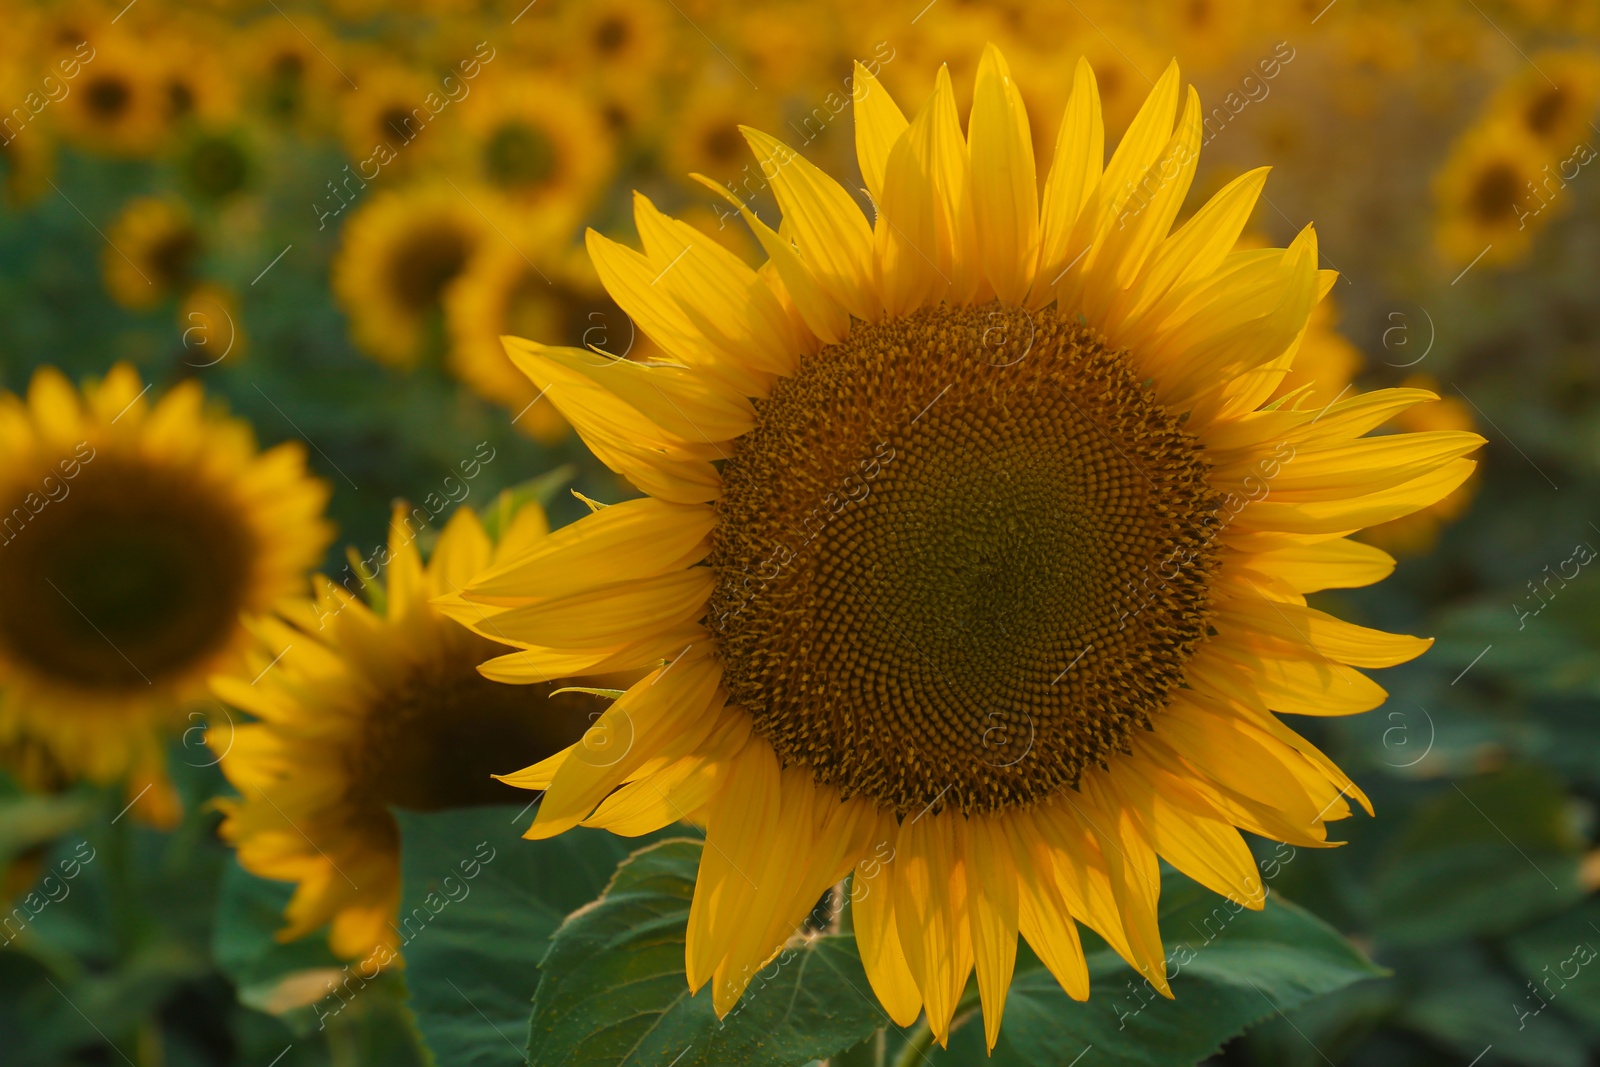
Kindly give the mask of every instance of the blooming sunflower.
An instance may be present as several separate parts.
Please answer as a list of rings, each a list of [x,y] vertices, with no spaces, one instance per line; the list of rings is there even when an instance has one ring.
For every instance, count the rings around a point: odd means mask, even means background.
[[[539,269],[508,242],[491,242],[446,294],[445,308],[451,345],[447,360],[450,370],[480,396],[513,412],[517,428],[547,445],[557,444],[569,434],[570,426],[550,402],[540,402],[541,392],[510,360],[501,339],[504,335],[564,337],[583,347],[593,346],[619,356],[630,354],[634,331],[625,316],[593,281],[593,271],[568,259]]]
[[[1545,178],[1540,166],[1547,157],[1539,143],[1521,127],[1493,113],[1461,136],[1434,182],[1437,213],[1435,244],[1448,261],[1462,265],[1480,256],[1488,263],[1510,263],[1523,257],[1530,247],[1532,236],[1565,207],[1564,198],[1549,206],[1535,191],[1535,184]]]
[[[1579,140],[1588,141],[1590,132],[1589,123],[1600,106],[1600,58],[1588,50],[1540,52],[1533,66],[1510,80],[1496,94],[1490,105],[1490,110],[1506,116],[1559,158],[1569,155]]]
[[[93,49],[71,91],[59,101],[59,118],[66,133],[83,148],[113,155],[137,156],[153,154],[161,148],[169,129],[167,96],[158,70],[148,60],[138,42],[119,34],[100,34],[93,39]]]
[[[52,367],[36,371],[26,399],[0,394],[0,589],[0,746],[40,745],[65,776],[106,783],[124,778],[147,818],[164,823],[176,816],[176,801],[164,772],[163,742],[187,702],[206,697],[208,675],[235,662],[250,638],[238,620],[241,612],[264,612],[279,598],[296,594],[330,537],[321,515],[328,489],[305,473],[302,449],[290,443],[259,453],[246,424],[205,409],[199,385],[186,381],[152,404],[131,367],[118,364],[103,381],[78,392]]]
[[[186,292],[196,281],[203,248],[202,236],[191,215],[180,203],[161,197],[141,197],[128,202],[107,231],[107,246],[101,251],[105,284],[113,299],[124,307],[137,310],[152,307]]]
[[[1286,249],[1232,251],[1264,183],[1264,170],[1244,174],[1170,233],[1196,168],[1203,112],[1169,65],[1107,164],[1094,73],[1080,60],[1040,204],[1025,108],[997,49],[982,55],[965,137],[947,73],[911,122],[860,67],[855,142],[875,221],[844,188],[772,136],[744,131],[783,212],[782,235],[745,213],[770,260],[757,271],[637,197],[641,253],[590,232],[588,246],[604,285],[668,359],[597,366],[591,353],[513,339],[507,348],[602,460],[648,495],[588,515],[535,552],[488,571],[443,606],[478,631],[520,647],[483,668],[506,680],[564,671],[653,667],[576,746],[505,779],[546,793],[528,836],[542,839],[580,824],[637,834],[692,813],[708,835],[688,922],[686,976],[724,1013],[825,889],[855,869],[854,931],[873,988],[897,1024],[923,1011],[941,1042],[973,969],[992,1048],[1021,933],[1072,997],[1088,996],[1078,922],[1095,930],[1158,989],[1168,990],[1157,919],[1158,857],[1230,899],[1259,908],[1265,896],[1239,830],[1316,846],[1362,791],[1273,713],[1340,715],[1376,707],[1385,692],[1358,670],[1411,660],[1430,642],[1352,625],[1306,605],[1307,592],[1379,581],[1394,561],[1345,535],[1433,503],[1469,475],[1479,436],[1458,432],[1362,437],[1431,393],[1391,388],[1315,408],[1266,402],[1291,365],[1312,308],[1331,284],[1309,227]],[[634,740],[624,759],[600,767],[587,746],[625,729]]]
[[[554,78],[520,75],[485,79],[462,103],[463,121],[471,139],[472,179],[510,198],[520,210],[536,213],[547,230],[564,232],[579,219],[610,175],[613,155],[612,136],[588,99]]]
[[[350,319],[353,338],[360,348],[385,363],[403,367],[415,364],[438,322],[445,291],[483,249],[491,225],[465,197],[448,186],[423,186],[382,192],[358,209],[341,232],[341,247],[332,267],[332,288]]]
[[[393,924],[400,898],[398,829],[390,808],[422,811],[516,801],[522,794],[491,779],[491,772],[555,751],[581,735],[602,702],[583,692],[566,692],[542,701],[540,692],[485,679],[475,667],[498,648],[432,608],[430,598],[454,591],[485,567],[536,547],[549,531],[542,510],[532,503],[518,510],[495,546],[470,509],[457,510],[424,566],[415,538],[421,529],[397,508],[386,549],[360,564],[343,587],[323,578],[318,598],[292,602],[254,624],[258,642],[247,664],[213,681],[218,697],[256,717],[231,733],[214,729],[207,737],[222,752],[221,767],[241,797],[223,801],[222,837],[236,847],[241,865],[259,876],[299,883],[285,914],[284,939],[300,937],[330,923],[329,944],[336,954],[386,965],[399,947]]]

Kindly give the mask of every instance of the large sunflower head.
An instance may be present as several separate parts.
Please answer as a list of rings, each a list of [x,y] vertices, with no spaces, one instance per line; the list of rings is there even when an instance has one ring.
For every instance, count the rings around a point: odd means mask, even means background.
[[[206,697],[208,675],[235,663],[250,639],[238,619],[302,591],[306,573],[319,557],[331,533],[321,517],[328,490],[307,475],[299,446],[283,445],[259,453],[247,425],[205,408],[200,387],[188,381],[153,402],[132,368],[120,364],[101,382],[77,392],[51,367],[35,373],[27,397],[0,396],[0,599],[0,744],[24,737],[47,750],[68,775],[103,783],[125,778],[147,814],[159,821],[176,814],[161,755],[171,727],[182,722],[185,703]]]
[[[462,191],[445,186],[417,187],[382,193],[360,206],[341,232],[341,247],[333,265],[332,287],[351,320],[352,336],[359,347],[382,362],[408,367],[417,361],[440,327],[442,305],[448,289],[482,251],[492,226]]]
[[[769,259],[757,270],[637,198],[640,252],[591,232],[588,247],[605,286],[667,359],[597,364],[590,352],[515,340],[509,350],[602,460],[648,495],[588,515],[540,550],[479,578],[448,608],[479,631],[524,649],[503,671],[654,668],[610,707],[590,738],[631,730],[626,757],[601,767],[583,743],[507,779],[546,792],[529,835],[544,838],[580,823],[635,834],[693,814],[709,838],[688,922],[687,978],[725,1013],[825,889],[855,869],[854,929],[871,982],[892,1018],[906,1025],[923,1010],[941,1040],[974,968],[992,1046],[1021,933],[1073,997],[1089,992],[1077,924],[1090,926],[1160,990],[1168,989],[1156,916],[1159,858],[1244,906],[1265,898],[1240,830],[1316,846],[1361,790],[1273,713],[1347,714],[1373,708],[1385,694],[1359,670],[1410,660],[1429,642],[1349,624],[1307,605],[1306,593],[1379,581],[1394,561],[1346,535],[1437,501],[1469,475],[1480,437],[1463,432],[1363,436],[1431,393],[1391,389],[1320,405],[1268,400],[1292,365],[1313,308],[1331,285],[1309,227],[1287,248],[1233,250],[1264,184],[1264,170],[1242,175],[1173,230],[1197,165],[1203,110],[1170,66],[1107,163],[1095,74],[1080,62],[1040,199],[1027,114],[999,51],[982,55],[965,134],[948,75],[911,118],[858,66],[855,146],[873,213],[796,151],[760,131],[743,131],[783,213],[781,233],[744,211]]]
[[[222,752],[221,766],[241,796],[224,802],[223,837],[237,848],[241,864],[256,875],[299,883],[285,914],[284,938],[301,937],[330,923],[329,945],[340,956],[392,961],[398,946],[393,923],[400,895],[398,830],[390,808],[421,811],[516,801],[523,795],[490,777],[570,745],[597,714],[595,697],[577,691],[556,694],[553,682],[537,690],[488,679],[476,669],[481,661],[504,649],[439,614],[429,600],[456,592],[486,566],[537,547],[548,531],[542,509],[530,503],[512,515],[509,502],[500,508],[505,530],[495,545],[471,510],[461,509],[443,530],[425,566],[416,539],[429,533],[427,509],[396,509],[387,545],[363,560],[355,554],[338,583],[323,578],[318,598],[293,602],[253,625],[258,640],[247,664],[214,680],[217,695],[256,721],[207,735]]]

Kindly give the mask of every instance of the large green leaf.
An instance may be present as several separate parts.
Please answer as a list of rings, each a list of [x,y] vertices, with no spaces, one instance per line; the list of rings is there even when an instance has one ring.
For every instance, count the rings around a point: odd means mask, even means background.
[[[1091,998],[1084,1004],[1069,999],[1047,970],[1029,966],[1013,979],[995,1057],[1000,1063],[1068,1065],[1092,1052],[1094,1062],[1153,1067],[1178,1067],[1199,1062],[1252,1023],[1288,1011],[1316,997],[1383,973],[1331,928],[1301,908],[1275,895],[1260,913],[1240,908],[1178,876],[1165,878],[1160,915],[1174,1000],[1165,1000],[1108,950],[1090,952]],[[933,1051],[929,1058],[935,1065],[982,1062],[982,1027],[975,1013],[953,1038],[948,1052]]]
[[[406,975],[419,1028],[440,1067],[497,1067],[521,1063],[530,1003],[539,980],[537,964],[549,948],[548,939],[568,914],[595,899],[629,849],[630,842],[600,831],[575,830],[549,841],[526,841],[519,835],[529,818],[514,808],[493,807],[425,814],[397,812],[402,834],[402,901],[398,924]]]
[[[619,1067],[632,1064],[682,1067],[735,1064],[745,1067],[799,1064],[831,1055],[856,1043],[886,1022],[872,996],[851,935],[826,935],[785,950],[755,978],[738,1006],[720,1023],[714,1014],[709,988],[690,997],[684,971],[685,933],[701,845],[698,841],[676,840],[660,843],[630,856],[596,904],[573,915],[561,926],[544,961],[530,1028],[529,1059],[534,1066]]]

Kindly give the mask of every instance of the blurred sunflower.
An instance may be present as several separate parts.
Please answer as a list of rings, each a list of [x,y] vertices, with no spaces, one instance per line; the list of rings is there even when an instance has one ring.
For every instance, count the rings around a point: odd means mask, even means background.
[[[724,1014],[825,890],[887,841],[895,860],[856,868],[854,929],[869,979],[893,1020],[906,1026],[923,1010],[941,1042],[973,967],[992,1048],[1021,933],[1072,997],[1087,997],[1089,977],[1075,923],[1089,925],[1159,990],[1169,991],[1156,915],[1159,858],[1245,907],[1266,897],[1239,829],[1314,847],[1362,791],[1273,712],[1345,715],[1377,706],[1385,692],[1356,669],[1409,661],[1430,643],[1346,623],[1306,605],[1305,593],[1381,580],[1393,559],[1344,535],[1436,502],[1471,473],[1474,433],[1362,435],[1432,394],[1403,388],[1349,397],[1329,407],[1263,406],[1291,365],[1312,308],[1331,285],[1309,226],[1287,248],[1231,252],[1261,190],[1264,171],[1242,175],[1170,234],[1197,165],[1203,110],[1170,65],[1107,165],[1094,72],[1080,61],[1040,207],[1026,113],[998,50],[984,52],[966,136],[947,73],[910,123],[884,91],[866,93],[854,111],[860,172],[881,213],[874,225],[844,188],[770,135],[744,130],[783,210],[782,236],[745,213],[771,260],[758,272],[636,196],[641,253],[591,232],[588,246],[604,285],[667,359],[596,366],[592,352],[511,341],[511,354],[569,419],[595,454],[649,496],[604,508],[564,529],[560,541],[489,571],[440,605],[470,627],[523,649],[492,664],[497,679],[593,669],[651,668],[577,745],[505,780],[546,793],[528,836],[546,838],[581,823],[634,834],[693,813],[708,835],[687,925],[687,979]],[[625,725],[635,740],[625,759],[599,767],[591,744]]]
[[[357,168],[368,181],[372,179],[374,165],[379,173],[414,174],[445,157],[452,148],[452,138],[441,134],[435,127],[436,117],[426,104],[431,94],[437,100],[443,99],[438,85],[415,69],[386,60],[368,60],[355,75],[359,87],[339,95],[341,140],[348,156],[360,164]]]
[[[478,664],[502,649],[436,612],[429,599],[456,590],[485,567],[536,548],[549,532],[542,510],[529,504],[514,514],[496,546],[470,508],[456,511],[424,567],[415,539],[418,532],[403,509],[397,509],[384,555],[356,566],[366,599],[324,578],[317,599],[297,601],[254,623],[259,642],[248,665],[215,679],[216,694],[258,721],[208,735],[223,752],[221,766],[241,797],[220,802],[226,816],[219,833],[238,850],[240,865],[262,877],[297,882],[280,938],[298,938],[330,923],[329,944],[336,954],[387,965],[399,949],[393,926],[400,898],[398,828],[389,809],[424,811],[518,801],[522,794],[493,780],[490,773],[559,749],[581,735],[602,701],[577,692],[555,695],[489,680],[477,671]]]
[[[461,104],[470,143],[470,160],[474,182],[508,197],[520,211],[534,212],[543,232],[559,233],[576,224],[611,175],[614,151],[612,136],[586,97],[559,81],[542,76],[516,75],[483,80]]]
[[[179,202],[163,197],[143,197],[130,201],[107,230],[107,246],[102,251],[102,268],[107,289],[119,305],[135,310],[153,307],[182,294],[197,281],[199,262],[204,250],[202,236],[190,213]]]
[[[382,362],[410,367],[421,355],[440,319],[443,298],[450,284],[468,267],[491,233],[483,215],[458,192],[448,187],[429,186],[382,192],[356,210],[341,233],[341,246],[332,266],[332,288],[351,321],[352,336],[359,347]]]
[[[1490,112],[1504,117],[1519,127],[1556,157],[1569,155],[1579,140],[1588,141],[1592,132],[1589,124],[1600,105],[1600,57],[1589,51],[1541,52],[1530,68],[1511,79],[1495,96],[1490,105]]]
[[[35,199],[48,188],[55,161],[55,148],[50,132],[46,129],[26,128],[11,136],[0,130],[0,178],[4,184],[5,203],[14,208],[22,206]]]
[[[549,446],[566,438],[571,427],[550,402],[539,402],[540,390],[509,360],[502,339],[506,335],[560,336],[586,347],[591,344],[621,356],[630,350],[626,319],[593,280],[593,271],[568,259],[540,270],[507,242],[492,242],[446,295],[445,308],[451,344],[447,362],[452,373],[480,396],[511,411],[517,428]]]
[[[87,150],[116,155],[152,155],[162,147],[168,128],[168,105],[159,68],[152,64],[139,43],[122,35],[99,34],[94,37],[92,58],[85,62],[73,90],[59,102],[59,120],[64,131],[76,144]]]
[[[551,38],[564,44],[556,60],[579,76],[590,78],[598,86],[621,86],[624,92],[647,91],[660,72],[663,60],[673,41],[673,13],[659,0],[588,0],[582,3],[569,3],[560,10],[558,28],[551,30]]]
[[[742,81],[735,85],[719,76],[707,76],[697,80],[686,94],[663,137],[664,172],[680,176],[698,173],[730,185],[743,201],[758,194],[768,184],[746,154],[738,126],[755,111],[764,112],[766,122],[776,124],[780,117],[768,102],[751,93]],[[816,136],[821,130],[806,131],[805,136]]]
[[[345,83],[337,67],[338,39],[301,11],[293,24],[273,13],[232,38],[236,47],[235,64],[244,74],[247,90],[261,111],[272,118],[285,123],[296,122],[319,125],[325,115],[327,102]],[[358,158],[366,159],[373,146],[367,144]]]
[[[0,605],[0,745],[39,745],[68,776],[104,783],[126,780],[129,797],[148,820],[167,825],[177,817],[177,799],[165,774],[164,744],[185,703],[206,696],[208,676],[235,663],[249,640],[239,613],[266,611],[281,598],[303,592],[306,575],[331,535],[321,516],[328,489],[307,475],[298,444],[258,452],[247,424],[204,409],[200,386],[186,381],[152,404],[133,369],[124,363],[80,394],[52,367],[36,371],[26,399],[0,394],[0,585],[7,593]]]
[[[1544,177],[1541,167],[1547,157],[1540,145],[1520,127],[1493,115],[1461,135],[1434,181],[1437,215],[1435,242],[1443,256],[1452,263],[1465,264],[1481,255],[1486,263],[1510,263],[1526,255],[1533,236],[1561,209],[1559,204],[1546,208],[1533,187]]]
[[[223,39],[219,31],[218,38],[204,39],[173,31],[170,26],[152,35],[149,61],[158,67],[159,91],[164,97],[167,120],[172,124],[192,122],[213,125],[235,118],[238,109],[237,83],[223,53],[216,46],[216,40]]]
[[[1231,61],[1245,42],[1255,40],[1258,34],[1262,5],[1256,0],[1159,0],[1148,5],[1149,20],[1146,24],[1155,39],[1181,50],[1194,68],[1216,70]]]

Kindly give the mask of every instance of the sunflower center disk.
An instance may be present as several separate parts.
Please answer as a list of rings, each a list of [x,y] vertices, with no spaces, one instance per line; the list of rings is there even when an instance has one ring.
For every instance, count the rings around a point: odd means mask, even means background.
[[[758,405],[757,423],[726,464],[712,563],[718,578],[708,614],[732,699],[745,707],[784,763],[809,766],[818,780],[908,815],[931,807],[988,812],[1043,799],[1118,751],[1161,707],[1203,634],[1215,553],[1209,518],[1218,503],[1199,447],[1095,332],[1053,314],[992,305],[968,309],[935,308],[877,325],[857,324],[845,342],[822,349]]]
[[[236,515],[182,476],[103,457],[86,467],[59,500],[50,501],[0,552],[0,640],[16,658],[44,676],[88,688],[144,690],[152,684],[193,669],[231,633],[246,594],[257,547]]]
[[[369,718],[364,743],[351,751],[351,778],[366,799],[381,811],[391,806],[411,811],[431,811],[496,804],[525,803],[526,793],[491,778],[540,761],[576,741],[605,709],[606,701],[588,694],[566,693],[551,697],[555,684],[513,685],[488,680],[478,673],[475,665],[499,650],[496,646],[474,640],[462,647],[460,655],[413,665],[410,671],[392,680],[394,688],[383,696],[379,711]]]

